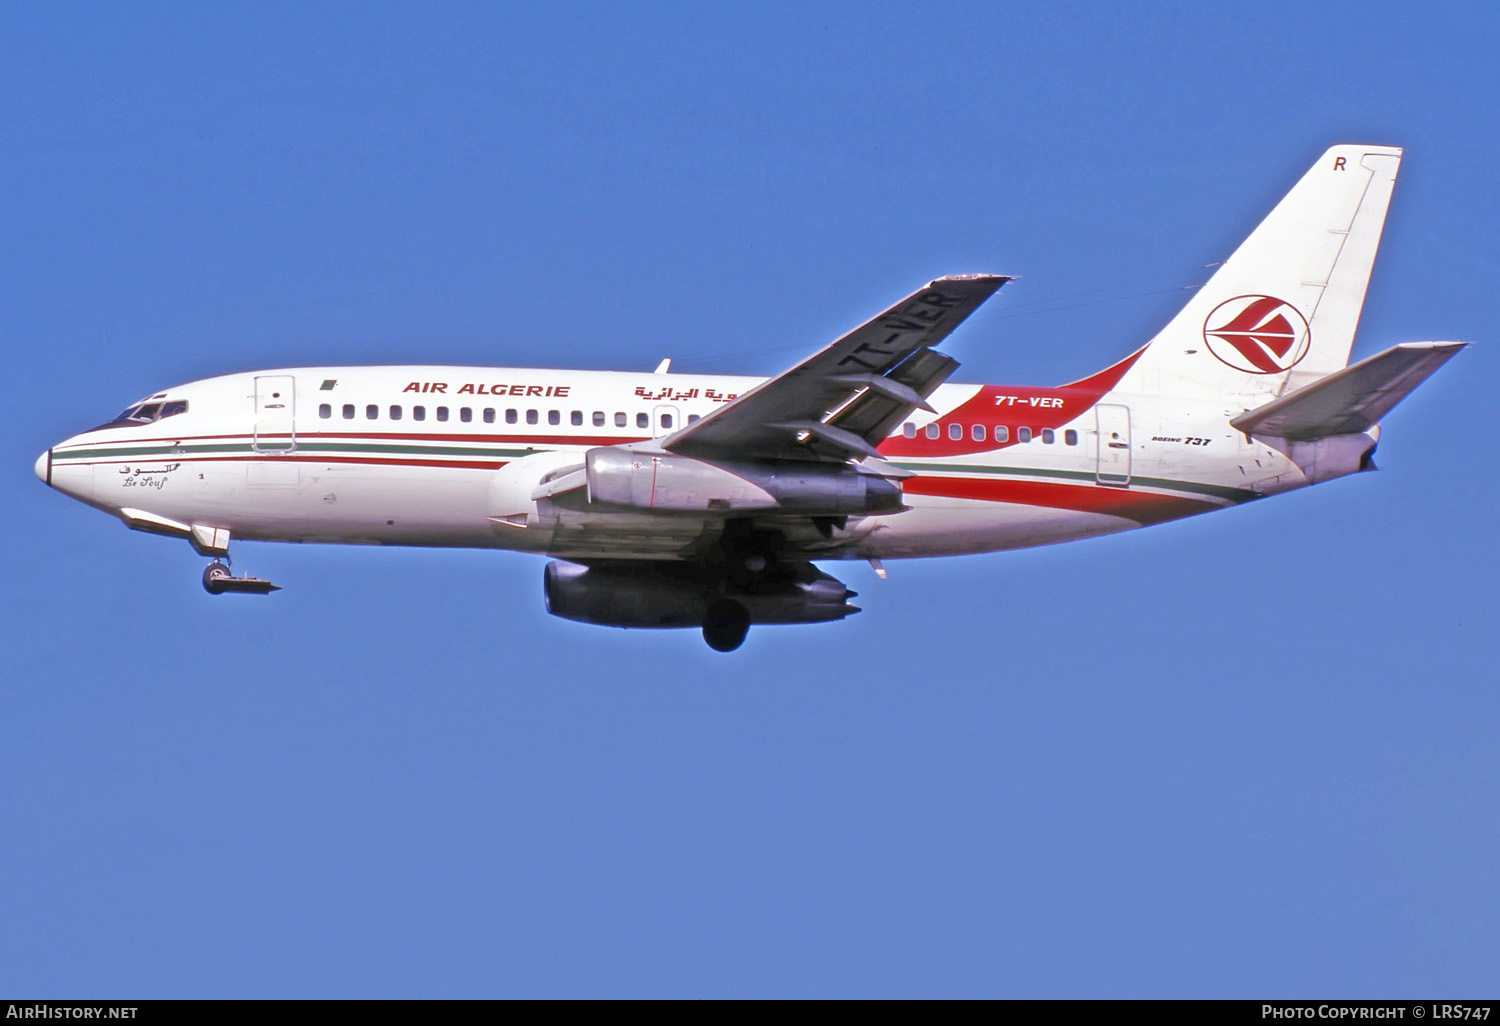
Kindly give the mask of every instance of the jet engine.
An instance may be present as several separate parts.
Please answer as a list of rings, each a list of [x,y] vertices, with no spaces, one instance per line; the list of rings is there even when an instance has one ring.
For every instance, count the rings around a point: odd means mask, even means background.
[[[829,516],[890,514],[904,509],[900,485],[889,477],[903,475],[894,469],[888,477],[866,467],[786,460],[760,463],[710,462],[686,456],[635,451],[617,447],[598,447],[587,452],[583,472],[590,502],[660,512],[790,512]]]
[[[598,563],[588,567],[555,559],[547,565],[543,578],[547,611],[558,617],[596,625],[635,628],[677,628],[702,627],[710,644],[723,652],[738,646],[750,624],[818,623],[842,619],[860,610],[848,602],[857,595],[838,580],[807,563],[789,564],[752,586],[728,586],[725,579],[701,564],[665,562]]]

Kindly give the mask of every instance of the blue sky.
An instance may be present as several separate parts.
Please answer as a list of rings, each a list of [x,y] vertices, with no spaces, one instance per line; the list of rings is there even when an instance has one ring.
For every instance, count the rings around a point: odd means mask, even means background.
[[[1496,22],[1481,4],[1255,4],[631,5],[6,5],[0,9],[0,299],[10,414],[0,469],[10,496],[0,637],[0,994],[12,996],[1475,996],[1493,992],[1500,958],[1500,700],[1495,671],[1496,483],[1489,440],[1497,251]],[[884,583],[860,563],[829,567],[861,592],[862,615],[831,626],[757,630],[734,657],[714,656],[694,632],[619,632],[548,618],[540,601],[542,560],[505,553],[244,545],[236,563],[287,585],[269,600],[206,597],[187,545],[133,533],[34,480],[36,454],[162,386],[237,369],[348,362],[648,368],[667,355],[682,369],[773,374],[936,275],[974,270],[1021,274],[948,342],[965,381],[1051,385],[1097,371],[1147,339],[1330,143],[1395,143],[1408,149],[1354,352],[1430,337],[1477,342],[1387,419],[1375,473],[1194,520],[1054,549],[893,565]]]

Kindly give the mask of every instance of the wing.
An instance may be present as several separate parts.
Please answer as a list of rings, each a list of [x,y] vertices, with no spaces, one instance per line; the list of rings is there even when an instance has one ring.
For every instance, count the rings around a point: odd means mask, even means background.
[[[1010,278],[998,275],[959,275],[936,280],[791,369],[748,392],[712,414],[658,442],[667,451],[704,458],[795,459],[840,463],[876,454],[875,446],[916,408],[931,409],[924,400],[959,366],[957,361],[932,349]]]

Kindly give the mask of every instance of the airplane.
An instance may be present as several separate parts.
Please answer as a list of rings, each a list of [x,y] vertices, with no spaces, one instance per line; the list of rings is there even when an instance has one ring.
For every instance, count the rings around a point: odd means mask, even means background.
[[[834,622],[858,611],[852,591],[815,562],[866,559],[884,577],[883,560],[984,553],[1106,535],[1238,505],[1372,468],[1382,417],[1466,343],[1405,342],[1350,365],[1348,360],[1402,151],[1394,146],[1336,145],[1321,156],[1243,243],[1152,340],[1110,367],[1057,388],[949,383],[959,362],[935,347],[1010,278],[1000,274],[942,276],[775,378],[671,373],[668,360],[651,373],[442,366],[341,366],[277,369],[212,377],[152,393],[104,424],[50,447],[34,466],[47,485],[144,531],[185,540],[210,562],[202,578],[209,593],[268,593],[278,586],[228,569],[230,539],[506,549],[548,555],[543,590],[548,612],[565,619],[622,628],[698,628],[715,651],[738,649],[752,625]]]

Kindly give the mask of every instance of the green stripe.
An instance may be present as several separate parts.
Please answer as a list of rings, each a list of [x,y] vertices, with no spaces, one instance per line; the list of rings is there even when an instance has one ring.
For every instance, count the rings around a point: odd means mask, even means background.
[[[1030,468],[891,461],[893,466],[925,474],[962,473],[1010,477],[1037,477],[1092,482],[1097,480],[1096,472]],[[1143,477],[1131,477],[1130,483],[1145,486],[1204,494],[1237,502],[1244,502],[1259,498],[1262,494],[1248,490],[1210,484]]]
[[[251,447],[242,443],[225,443],[217,444],[141,447],[128,447],[71,450],[65,451],[54,451],[54,461],[116,457],[127,456],[180,455],[192,453],[223,452],[236,452],[249,451]]]

